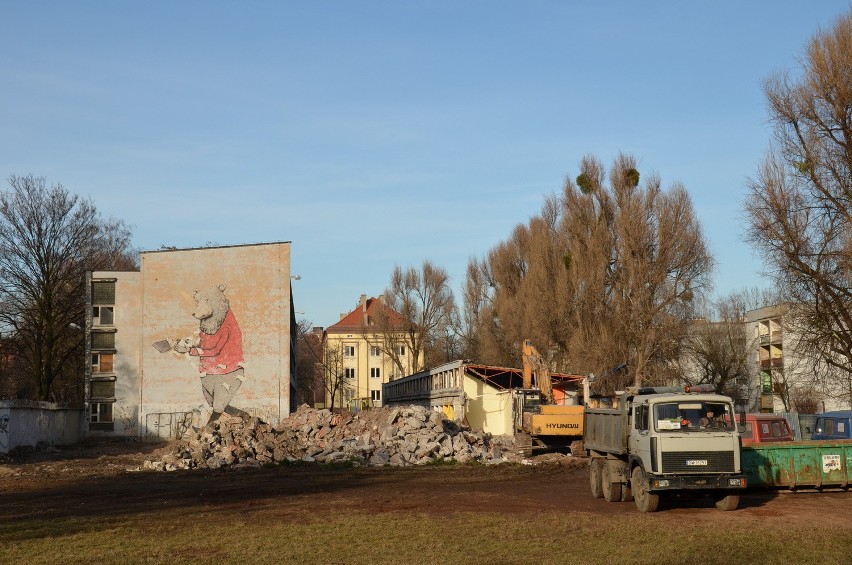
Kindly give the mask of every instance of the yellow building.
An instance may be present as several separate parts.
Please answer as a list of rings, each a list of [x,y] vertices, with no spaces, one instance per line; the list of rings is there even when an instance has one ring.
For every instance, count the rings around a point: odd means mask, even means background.
[[[382,406],[382,384],[412,373],[423,363],[423,351],[415,359],[410,347],[404,343],[403,332],[397,332],[394,339],[388,339],[378,330],[378,309],[383,307],[381,297],[368,299],[362,294],[357,307],[347,314],[343,314],[337,323],[327,328],[323,335],[327,380],[335,378],[334,373],[340,373],[340,384],[333,406],[351,406],[353,402],[374,406]],[[391,319],[401,323],[401,316],[396,312],[384,310]],[[326,392],[326,401],[331,406],[330,391]],[[391,327],[400,325],[391,323]]]

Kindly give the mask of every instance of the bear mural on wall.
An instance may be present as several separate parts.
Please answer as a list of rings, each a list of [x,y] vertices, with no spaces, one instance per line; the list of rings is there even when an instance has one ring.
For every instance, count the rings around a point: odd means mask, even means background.
[[[248,416],[245,412],[230,405],[240,387],[244,379],[242,333],[225,294],[225,285],[220,285],[193,292],[196,305],[193,317],[199,321],[199,331],[196,337],[177,340],[171,348],[176,352],[198,358],[202,389],[205,400],[212,409],[208,424],[219,419],[222,413],[240,417]]]

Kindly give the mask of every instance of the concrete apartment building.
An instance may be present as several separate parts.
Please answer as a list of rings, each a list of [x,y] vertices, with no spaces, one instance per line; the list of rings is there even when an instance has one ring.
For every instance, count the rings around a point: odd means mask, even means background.
[[[414,372],[415,368],[423,364],[423,351],[416,360],[409,347],[403,344],[397,345],[395,353],[403,366],[402,370],[395,364],[391,357],[384,349],[383,337],[377,330],[377,310],[382,307],[381,298],[368,298],[362,293],[357,307],[349,313],[341,314],[340,320],[323,331],[323,346],[326,356],[335,356],[342,359],[343,383],[334,404],[327,394],[326,402],[328,406],[348,406],[353,399],[362,399],[372,406],[383,406],[382,385],[388,382]],[[397,312],[390,312],[390,316],[401,319]],[[327,359],[326,366],[336,365]]]
[[[202,426],[214,418],[250,414],[274,425],[296,408],[295,341],[296,328],[291,290],[290,242],[142,252],[139,272],[94,271],[88,274],[88,313],[86,323],[86,355],[91,360],[86,369],[86,426],[88,435],[146,438],[177,438],[191,426]]]
[[[791,313],[791,306],[787,304],[779,304],[748,311],[745,315],[745,322],[750,328],[750,334],[754,344],[755,379],[750,389],[750,405],[754,411],[775,412],[793,411],[796,407],[792,405],[799,390],[810,388],[815,362],[797,351],[795,332],[785,320]],[[849,406],[831,398],[825,390],[812,390],[817,396],[819,404],[819,412],[849,408]]]

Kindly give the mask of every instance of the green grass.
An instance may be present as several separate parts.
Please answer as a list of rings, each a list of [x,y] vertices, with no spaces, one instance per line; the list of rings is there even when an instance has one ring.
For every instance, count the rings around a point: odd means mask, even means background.
[[[852,532],[835,527],[753,518],[732,520],[726,515],[713,513],[696,524],[678,523],[658,515],[607,515],[580,513],[491,514],[486,511],[440,515],[337,513],[328,507],[328,519],[314,512],[302,516],[270,504],[235,516],[222,509],[174,509],[151,514],[9,522],[0,523],[0,551],[3,563],[159,563],[222,562],[246,564],[261,563],[498,563],[640,563],[671,564],[698,563],[847,563],[852,552]]]

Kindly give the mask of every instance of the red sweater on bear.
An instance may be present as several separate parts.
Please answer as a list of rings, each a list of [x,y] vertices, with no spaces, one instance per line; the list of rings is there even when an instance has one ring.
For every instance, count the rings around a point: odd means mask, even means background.
[[[189,354],[200,357],[199,372],[209,374],[226,374],[238,369],[243,361],[243,353],[241,331],[234,315],[229,309],[221,326],[214,334],[200,333],[200,347],[191,349]]]

